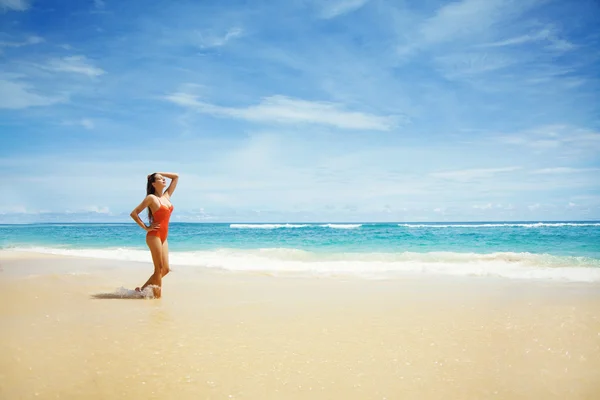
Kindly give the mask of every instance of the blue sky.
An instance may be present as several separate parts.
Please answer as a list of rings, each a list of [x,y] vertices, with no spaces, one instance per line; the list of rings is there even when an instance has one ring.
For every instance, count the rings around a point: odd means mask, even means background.
[[[600,6],[597,1],[517,0],[407,1],[362,0],[214,1],[64,1],[0,0],[0,164],[5,183],[0,222],[123,220],[145,196],[145,175],[155,171],[179,171],[182,180],[173,200],[176,208],[173,219],[183,221],[408,221],[563,220],[600,218],[600,59]]]

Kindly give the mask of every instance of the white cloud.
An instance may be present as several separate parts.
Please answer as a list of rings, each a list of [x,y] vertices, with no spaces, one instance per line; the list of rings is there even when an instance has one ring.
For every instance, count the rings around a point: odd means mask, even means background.
[[[551,64],[543,64],[531,70],[531,77],[525,79],[525,83],[529,84],[546,86],[547,84],[555,82],[562,82],[566,88],[575,88],[585,83],[587,80],[581,77],[574,77],[577,73],[579,69],[572,67],[564,67]]]
[[[242,28],[232,28],[226,32],[224,36],[216,36],[211,34],[203,33],[198,33],[200,47],[205,48],[221,47],[228,43],[229,41],[238,37],[242,36],[243,32]]]
[[[482,45],[482,47],[501,47],[505,46],[518,45],[547,39],[550,32],[548,29],[544,29],[532,34],[527,34],[516,37]]]
[[[27,210],[25,206],[21,205],[17,205],[15,206],[9,206],[0,211],[0,214],[4,215],[9,214],[23,214],[27,213]]]
[[[101,214],[110,214],[110,210],[109,207],[105,206],[101,206],[94,205],[83,208],[83,211]]]
[[[479,41],[481,36],[489,35],[493,32],[495,27],[500,26],[509,19],[515,17],[543,0],[508,1],[504,0],[464,0],[451,2],[439,8],[433,16],[423,21],[418,28],[416,36],[411,37],[407,43],[397,49],[398,55],[403,56],[409,55],[419,48],[466,39],[473,41]]]
[[[28,9],[29,9],[30,5],[28,1],[26,0],[0,0],[0,10],[7,11],[7,10],[24,11]]]
[[[568,51],[573,49],[577,46],[564,39],[560,39],[556,31],[553,27],[545,27],[545,28],[533,33],[518,36],[503,40],[482,45],[482,47],[494,47],[515,46],[534,42],[547,41],[550,43],[546,48],[559,51]]]
[[[87,129],[93,129],[95,125],[94,125],[93,121],[92,121],[88,119],[82,119],[80,122],[82,126],[86,128]]]
[[[498,139],[507,144],[518,145],[522,145],[531,147],[539,149],[545,149],[556,148],[560,146],[561,142],[557,140],[551,139],[542,139],[532,140],[528,138],[519,136],[505,136]]]
[[[69,56],[58,59],[52,59],[45,68],[55,71],[73,73],[86,75],[90,77],[94,77],[99,76],[105,73],[105,71],[99,68],[94,66],[87,60],[85,56]]]
[[[450,41],[466,34],[470,34],[476,31],[489,28],[494,25],[501,14],[503,2],[499,0],[465,0],[457,2],[452,2],[440,8],[435,15],[427,20],[420,28],[420,32],[425,42],[433,43]]]
[[[174,215],[174,219],[177,221],[201,221],[212,220],[217,219],[217,217],[208,212],[202,207],[198,209],[193,209],[189,211],[183,211],[179,213]]]
[[[343,129],[355,129],[387,131],[395,125],[395,118],[390,116],[380,116],[358,112],[344,110],[340,104],[325,102],[314,102],[277,95],[264,98],[258,105],[236,108],[219,106],[199,101],[197,97],[186,93],[176,93],[166,96],[167,100],[184,107],[193,109],[199,112],[216,116],[235,118],[254,122],[265,123],[295,124],[302,123],[328,125]]]
[[[12,214],[17,214],[38,215],[43,214],[50,213],[50,211],[45,209],[34,209],[26,207],[22,205],[17,205],[15,206],[9,206],[0,212],[0,215],[9,216]]]
[[[462,78],[473,75],[499,70],[515,64],[518,60],[504,55],[496,54],[491,54],[471,52],[472,53],[457,53],[436,57],[435,61],[443,75],[449,79]]]
[[[403,38],[396,50],[396,54],[405,61],[418,53],[424,58],[432,58],[436,68],[445,79],[464,81],[481,91],[507,91],[509,87],[521,90],[517,82],[521,80],[533,84],[540,79],[550,79],[562,88],[572,89],[585,84],[585,80],[571,75],[555,77],[541,76],[536,71],[546,63],[552,65],[541,57],[534,56],[535,53],[555,57],[550,52],[566,52],[577,47],[573,44],[560,37],[558,29],[551,24],[541,26],[527,17],[521,18],[525,13],[545,0],[464,0],[448,2],[437,10],[430,18],[422,20],[411,26],[412,21],[407,21],[408,26],[399,36]],[[529,32],[523,30],[523,26],[538,26]],[[523,71],[516,77],[514,71],[519,66]],[[515,48],[526,44],[531,44],[526,48]],[[482,77],[484,73],[495,77]],[[528,52],[522,50],[531,49],[536,51]]]
[[[79,125],[85,128],[86,129],[90,130],[94,129],[95,125],[93,121],[89,119],[85,118],[82,119],[74,121],[65,121],[61,124],[63,125],[70,126]]]
[[[563,147],[566,148],[575,148],[593,151],[600,150],[600,133],[586,129],[574,127],[566,125],[546,125],[514,134],[506,135],[500,135],[495,138],[499,141],[508,144],[531,147],[541,151],[554,149]]]
[[[454,171],[446,171],[431,173],[430,176],[447,179],[461,181],[468,181],[474,179],[488,178],[494,175],[502,173],[511,172],[521,169],[521,167],[513,166],[511,167],[479,169],[456,170]]]
[[[473,205],[473,207],[472,208],[484,210],[488,209],[492,209],[493,205],[490,203],[482,205]]]
[[[0,79],[0,108],[11,109],[19,109],[37,106],[45,106],[60,102],[65,101],[65,98],[59,97],[48,97],[35,93],[31,87],[24,83],[20,82]]]
[[[529,210],[533,211],[538,209],[542,206],[538,203],[535,204],[527,206]]]
[[[102,0],[94,0],[94,4],[95,8],[100,10],[105,8],[106,3]]]
[[[0,47],[20,47],[24,46],[37,44],[42,43],[45,41],[42,37],[36,36],[29,36],[25,41],[17,42],[1,42],[0,40]]]
[[[321,7],[320,17],[324,19],[329,19],[334,18],[338,16],[352,12],[364,6],[369,0],[338,0],[334,1],[330,1],[318,2],[323,5]]]
[[[535,170],[530,173],[535,174],[567,174],[576,173],[589,172],[600,171],[600,168],[582,168],[560,167],[556,167],[552,168],[547,168]]]

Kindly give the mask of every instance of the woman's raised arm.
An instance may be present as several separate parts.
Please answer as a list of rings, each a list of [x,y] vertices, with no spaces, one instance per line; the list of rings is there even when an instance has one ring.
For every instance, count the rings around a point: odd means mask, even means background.
[[[159,174],[167,178],[171,179],[171,182],[169,186],[166,190],[165,193],[167,193],[170,198],[174,191],[177,186],[179,175],[176,173],[159,172],[161,173]]]

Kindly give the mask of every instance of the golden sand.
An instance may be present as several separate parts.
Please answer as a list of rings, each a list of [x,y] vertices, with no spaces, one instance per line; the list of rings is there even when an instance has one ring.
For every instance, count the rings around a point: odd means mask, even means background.
[[[36,257],[0,251],[0,399],[114,399],[118,398],[159,399],[600,399],[600,286],[473,278],[456,279],[429,277],[373,281],[351,278],[279,277],[210,271],[189,267],[177,268],[165,278],[162,300],[98,299],[92,295],[112,293],[120,286],[134,287],[151,275],[151,264],[48,256]]]

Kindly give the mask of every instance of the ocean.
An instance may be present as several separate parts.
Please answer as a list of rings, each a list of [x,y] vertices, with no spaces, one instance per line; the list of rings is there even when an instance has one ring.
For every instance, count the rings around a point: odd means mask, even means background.
[[[211,268],[229,271],[254,271],[272,274],[324,276],[351,276],[370,279],[388,279],[411,275],[494,276],[509,279],[547,280],[573,282],[600,282],[600,222],[519,222],[467,223],[291,223],[283,224],[265,223],[241,224],[219,223],[175,223],[170,224],[169,236],[170,262],[174,268]],[[151,262],[150,254],[145,243],[145,233],[134,223],[55,224],[0,225],[0,246],[2,250],[35,252],[106,259]]]

